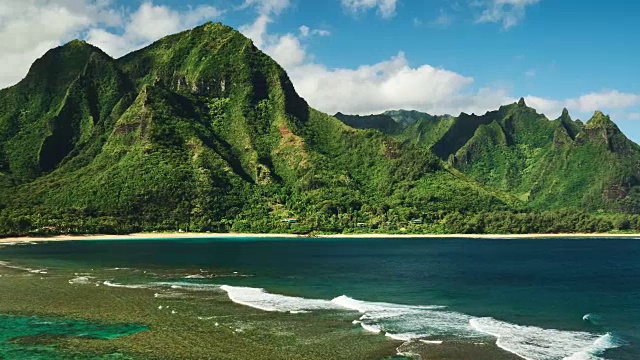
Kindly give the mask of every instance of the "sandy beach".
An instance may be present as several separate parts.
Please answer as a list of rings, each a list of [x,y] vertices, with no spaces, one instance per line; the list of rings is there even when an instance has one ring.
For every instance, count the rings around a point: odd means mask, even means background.
[[[11,243],[63,241],[94,240],[158,239],[219,238],[245,238],[249,237],[258,238],[351,238],[355,239],[374,238],[406,238],[423,239],[446,238],[491,239],[537,239],[560,238],[636,238],[640,239],[640,234],[583,233],[551,234],[382,234],[378,233],[368,234],[347,234],[313,235],[279,234],[264,233],[260,234],[246,233],[197,233],[176,232],[172,233],[138,233],[126,235],[64,235],[48,237],[26,237],[0,238],[0,243]]]

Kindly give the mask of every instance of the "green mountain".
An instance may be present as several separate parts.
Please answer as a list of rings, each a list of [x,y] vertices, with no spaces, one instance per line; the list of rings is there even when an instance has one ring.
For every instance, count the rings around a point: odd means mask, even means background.
[[[493,228],[467,225],[467,220],[488,211],[525,217],[523,203],[509,194],[480,184],[451,168],[425,147],[403,142],[373,130],[358,130],[309,107],[297,94],[285,71],[238,32],[220,24],[208,23],[194,29],[168,37],[117,60],[79,40],[51,50],[34,63],[25,79],[16,85],[0,91],[0,234],[55,233],[110,233],[159,230],[288,232],[331,231],[411,231],[415,232],[500,231]],[[300,218],[295,225],[281,220],[291,217]]]
[[[585,124],[572,120],[566,108],[559,119],[550,120],[525,104],[523,98],[517,103],[505,106],[481,116],[462,113],[457,117],[424,117],[399,133],[389,133],[405,143],[427,148],[451,166],[484,185],[516,196],[532,209],[547,210],[569,208],[593,211],[616,211],[636,214],[640,212],[640,147],[628,139],[624,135],[608,116],[598,112]]]
[[[446,119],[450,116],[436,117],[422,112],[411,110],[390,110],[381,114],[365,115],[366,116],[356,115],[348,115],[338,112],[333,116],[352,128],[361,129],[372,129],[380,131],[386,134],[399,135],[406,129],[413,126],[418,131],[425,130],[415,125],[419,122],[424,126],[431,123],[435,119]],[[406,132],[411,134],[411,131]]]
[[[390,110],[383,113],[383,114],[393,118],[396,122],[404,124],[408,126],[413,124],[420,120],[430,119],[435,116],[425,113],[413,110]]]
[[[386,114],[359,116],[361,115],[346,115],[339,112],[333,116],[352,128],[359,129],[374,129],[382,132],[386,134],[399,134],[405,129],[406,124],[395,120],[394,118]]]

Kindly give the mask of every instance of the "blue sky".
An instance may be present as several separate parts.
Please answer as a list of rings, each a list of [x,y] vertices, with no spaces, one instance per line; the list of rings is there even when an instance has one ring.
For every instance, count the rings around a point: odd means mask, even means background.
[[[208,20],[219,21],[239,29],[287,69],[298,91],[315,107],[323,111],[367,114],[396,108],[409,108],[435,113],[483,112],[524,97],[530,105],[551,117],[557,117],[563,107],[568,107],[574,118],[588,119],[596,108],[606,112],[633,140],[640,140],[640,85],[637,66],[640,62],[640,50],[635,44],[634,35],[640,34],[640,24],[637,20],[640,4],[623,0],[598,1],[522,0],[163,0],[68,0],[26,1],[0,0],[0,43],[10,44],[0,51],[0,60],[6,70],[0,70],[0,86],[9,86],[24,76],[30,63],[47,49],[75,38],[82,38],[102,48],[114,57],[143,46],[167,34],[192,27]]]

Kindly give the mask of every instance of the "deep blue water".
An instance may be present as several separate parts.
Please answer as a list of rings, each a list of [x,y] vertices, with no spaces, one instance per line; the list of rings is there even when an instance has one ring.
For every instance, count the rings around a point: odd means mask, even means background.
[[[640,359],[640,240],[624,239],[520,239],[516,240],[458,239],[366,239],[362,240],[316,239],[304,240],[199,239],[195,240],[145,240],[57,242],[28,246],[13,246],[0,249],[0,260],[20,261],[50,266],[158,268],[167,269],[215,269],[251,277],[231,276],[189,281],[262,288],[271,293],[299,297],[330,300],[343,295],[363,301],[410,305],[443,305],[448,312],[471,317],[489,317],[494,320],[483,322],[483,330],[507,337],[521,337],[506,342],[508,347],[532,359],[561,359],[565,356],[536,353],[525,345],[527,341],[561,341],[554,345],[559,349],[586,334],[609,336],[599,341],[614,342],[618,347],[605,352],[601,345],[571,359],[598,358],[629,360]],[[427,322],[468,321],[462,316],[431,319],[429,313],[410,313],[391,320],[369,319],[384,328],[398,330],[403,320],[412,332],[418,319]],[[557,330],[562,332],[541,332],[536,329]]]

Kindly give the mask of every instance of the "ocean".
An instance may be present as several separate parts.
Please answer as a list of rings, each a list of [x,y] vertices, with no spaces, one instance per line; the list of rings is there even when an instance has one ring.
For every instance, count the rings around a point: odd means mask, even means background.
[[[313,322],[315,314],[343,313],[350,325],[369,335],[376,334],[390,341],[404,342],[408,350],[412,344],[434,346],[451,341],[479,344],[493,342],[508,353],[532,360],[593,359],[640,360],[640,240],[628,239],[289,239],[228,238],[223,239],[114,240],[54,242],[0,247],[0,266],[25,269],[35,274],[65,270],[86,272],[68,280],[70,284],[93,283],[109,286],[114,293],[122,288],[156,288],[156,297],[191,291],[223,293],[236,304],[283,316],[306,316]],[[126,269],[98,279],[91,275],[108,269]],[[0,342],[4,331],[17,331],[9,326],[0,326]],[[404,356],[415,356],[412,352],[399,350]]]

